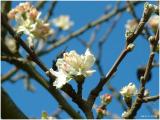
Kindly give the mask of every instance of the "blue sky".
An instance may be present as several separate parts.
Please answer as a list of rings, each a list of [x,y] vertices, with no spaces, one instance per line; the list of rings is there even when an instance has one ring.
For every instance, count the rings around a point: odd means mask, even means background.
[[[6,82],[2,85],[17,105],[27,116],[32,117],[40,118],[42,111],[46,111],[50,116],[57,108],[57,103],[47,91],[43,88],[34,80],[30,81],[37,90],[33,93],[26,91],[23,80],[19,80],[13,84],[9,82]],[[92,2],[80,2],[82,1],[74,2],[67,2],[59,1],[55,9],[54,14],[51,18],[52,19],[62,14],[69,15],[74,22],[74,26],[71,29],[71,31],[75,31],[90,22],[97,19],[103,15],[107,5],[114,7],[115,3],[114,1],[110,2],[106,1],[100,2],[96,1]],[[143,37],[139,36],[135,42],[135,48],[133,52],[129,53],[119,66],[115,76],[110,80],[111,85],[118,91],[124,86],[131,82],[135,83],[139,89],[139,83],[136,76],[136,71],[139,66],[146,65],[148,60],[149,54],[149,44]],[[128,12],[124,12],[113,31],[110,35],[107,41],[104,45],[102,60],[101,64],[105,74],[107,73],[123,49],[125,44],[125,28],[124,26],[128,19],[132,19],[132,16]],[[67,46],[67,51],[75,50],[79,53],[84,53],[86,49],[81,43],[76,40],[78,39],[72,39],[71,41],[40,58],[46,65],[49,69],[52,65],[52,61],[55,57],[58,52],[62,50]],[[150,90],[150,95],[157,95],[159,90],[158,77],[158,68],[152,68],[152,80],[146,84],[146,88]],[[95,72],[92,76],[87,78],[84,85],[83,89],[84,98],[87,98],[89,91],[96,86],[100,78],[99,72]],[[114,18],[109,21],[103,24],[99,30],[98,34],[91,50],[94,55],[97,56],[98,52],[97,53],[98,42],[104,33],[110,26]],[[114,97],[113,100],[108,107],[108,111],[115,113],[121,116],[123,111],[121,107]],[[146,108],[146,104],[143,104],[142,108],[138,111],[137,118],[143,115],[152,115]],[[2,68],[2,74],[7,72],[7,71],[14,66],[4,62],[1,62]],[[94,28],[87,31],[87,32],[80,36],[83,39],[88,41],[89,40],[94,29]],[[141,17],[143,10],[143,4],[141,4],[136,7],[136,14]],[[146,103],[155,109],[158,109],[158,101],[153,103]],[[46,13],[46,8],[50,5],[50,1],[44,7],[45,9],[42,9],[42,18]],[[67,114],[63,112],[60,116],[63,118],[70,118]],[[105,93],[110,93],[105,86],[102,93],[101,91],[101,95]],[[67,100],[74,106],[77,111],[78,107],[72,102],[70,98]],[[98,105],[100,104],[100,100],[101,99],[97,98],[96,103]],[[39,67],[36,67],[38,71],[39,71],[45,76],[42,72]],[[74,81],[69,82],[76,88]],[[13,6],[17,5],[19,2],[14,1]],[[67,32],[63,32],[64,36],[68,34]],[[156,59],[158,62],[158,54],[156,54]],[[122,6],[124,5],[124,2],[121,2]],[[93,68],[97,69],[95,65]]]

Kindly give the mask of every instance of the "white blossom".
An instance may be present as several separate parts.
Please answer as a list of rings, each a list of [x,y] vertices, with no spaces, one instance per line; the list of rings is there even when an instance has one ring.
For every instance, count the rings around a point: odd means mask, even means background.
[[[120,92],[122,96],[123,95],[125,97],[131,97],[136,95],[137,93],[137,89],[135,85],[136,84],[130,83],[128,85],[122,88]]]
[[[73,27],[73,22],[71,21],[69,16],[65,15],[62,15],[57,18],[53,19],[53,24],[57,27],[58,27],[63,30],[67,30],[71,28],[72,25]]]
[[[62,72],[64,71],[54,71],[51,67],[50,72],[57,77],[56,78],[56,79],[54,83],[53,82],[53,86],[56,86],[56,88],[60,88],[72,79],[66,76],[68,75]]]
[[[48,39],[46,38],[55,32],[51,29],[50,30],[50,25],[39,18],[41,14],[42,13],[38,12],[36,8],[32,6],[29,2],[24,2],[26,3],[21,3],[15,8],[10,11],[9,10],[8,17],[10,19],[15,19],[16,23],[16,27],[15,29],[17,33],[21,33],[22,32],[27,35],[29,40],[32,41],[34,39],[41,39],[39,40],[44,39],[42,40]],[[29,43],[31,43],[30,41]]]
[[[69,52],[67,52],[63,54],[63,58],[59,58],[56,63],[56,65],[58,69],[58,71],[54,71],[53,69],[50,69],[50,72],[57,77],[57,78],[53,84],[55,86],[58,88],[60,88],[65,84],[75,77],[81,75],[83,75],[85,77],[90,76],[93,72],[94,74],[95,70],[91,70],[91,68],[93,65],[95,61],[95,57],[94,56],[89,50],[90,49],[87,49],[84,55],[81,55],[77,54],[77,52],[73,50]]]
[[[12,53],[16,53],[17,49],[16,45],[16,41],[13,39],[9,37],[6,37],[5,39],[5,43],[8,48]]]

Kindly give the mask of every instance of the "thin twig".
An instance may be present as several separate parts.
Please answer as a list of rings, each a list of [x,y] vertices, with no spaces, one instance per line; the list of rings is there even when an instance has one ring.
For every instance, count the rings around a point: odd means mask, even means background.
[[[45,6],[46,1],[38,1],[36,6],[37,10],[38,10],[42,8],[43,8],[44,4]]]
[[[96,87],[91,91],[89,95],[88,100],[87,100],[90,105],[90,107],[92,107],[96,98],[99,94],[100,92],[103,88],[103,87],[107,81],[111,78],[114,73],[116,72],[117,68],[121,62],[127,54],[129,51],[130,50],[126,49],[124,50],[123,50],[118,58],[110,70],[106,76],[106,77],[101,79]]]
[[[160,99],[160,96],[158,95],[156,96],[154,96],[144,97],[143,100],[144,103],[156,101],[156,100]]]
[[[48,13],[44,21],[46,22],[51,18],[49,17],[53,16],[53,12],[55,7],[57,3],[57,1],[52,1],[52,2],[49,9],[47,13]],[[51,1],[50,0],[50,2],[51,2]]]
[[[87,100],[90,105],[90,107],[92,107],[96,98],[99,94],[103,88],[103,87],[108,80],[112,77],[115,72],[116,72],[117,68],[121,62],[129,52],[131,50],[127,49],[127,47],[130,43],[134,42],[134,41],[139,34],[140,33],[141,33],[145,24],[148,20],[151,14],[152,9],[151,11],[150,9],[146,11],[144,9],[143,15],[139,24],[134,33],[129,36],[126,41],[126,46],[124,50],[123,50],[118,58],[112,67],[107,74],[105,78],[101,79],[96,87],[91,91],[89,95],[88,100]]]
[[[28,117],[18,108],[14,102],[3,88],[0,89],[2,90],[1,97],[2,97],[1,102],[1,106],[2,104],[1,109],[2,110],[1,117],[3,119],[28,119]]]
[[[116,6],[115,9],[109,13],[104,15],[100,18],[92,22],[91,22],[88,24],[84,26],[78,30],[61,39],[56,42],[46,50],[46,54],[47,53],[51,51],[56,48],[65,43],[71,39],[78,36],[82,34],[86,31],[92,28],[105,22],[112,18],[114,16],[120,13],[125,11],[128,7],[129,6],[126,6],[120,9],[116,9],[118,8]],[[136,5],[140,3],[141,2],[135,2],[132,4]]]
[[[1,76],[1,83],[2,83],[11,78],[14,74],[18,72],[19,69],[16,67],[13,68],[7,73]]]
[[[28,53],[34,62],[46,73],[46,75],[52,79],[56,79],[54,78],[56,77],[51,74],[48,74],[48,70],[49,71],[47,67],[42,63],[33,50],[28,47],[25,43],[20,37],[20,36],[15,33],[15,32],[8,23],[6,23],[4,14],[2,14],[2,24],[9,32],[15,39],[16,41],[20,43],[20,44]],[[59,98],[59,97],[63,100],[60,102],[65,102],[66,105],[63,106],[66,111],[67,112],[72,116],[75,118],[75,117],[80,118],[82,118],[79,114],[74,111],[68,103],[67,105],[67,101],[64,100],[66,99],[62,98],[64,97],[59,95],[59,96],[53,94],[54,97],[59,101],[60,101]],[[44,87],[50,90],[48,84],[44,81],[42,82],[46,84],[45,85]],[[53,89],[54,93],[60,94],[59,93],[54,87]],[[69,111],[67,111],[67,109],[71,110]],[[63,104],[65,103],[60,103]],[[66,108],[67,107],[68,107],[70,108]],[[44,85],[43,83],[42,85]]]
[[[140,89],[138,93],[138,95],[136,99],[131,108],[131,109],[128,110],[124,117],[124,118],[129,119],[134,118],[134,117],[137,113],[137,112],[140,108],[143,102],[143,98],[142,100],[144,94],[145,86],[147,80],[150,72],[152,68],[152,64],[154,60],[154,56],[155,54],[154,49],[158,42],[159,38],[159,29],[157,29],[157,34],[156,32],[154,43],[156,43],[152,45],[154,45],[153,48],[152,50],[151,48],[151,50],[147,66],[145,71],[144,76],[141,77],[141,85]]]

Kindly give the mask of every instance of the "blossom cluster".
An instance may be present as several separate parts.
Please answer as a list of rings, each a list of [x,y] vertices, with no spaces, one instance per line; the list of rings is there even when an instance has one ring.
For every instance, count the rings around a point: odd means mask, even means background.
[[[46,39],[49,35],[53,34],[53,30],[49,28],[51,27],[50,26],[49,23],[45,23],[44,21],[39,18],[41,13],[37,11],[37,9],[28,2],[24,2],[26,3],[21,3],[13,9],[8,13],[8,18],[11,19],[15,19],[17,23],[16,30],[17,33],[21,33],[22,32],[26,34],[27,36],[28,34],[28,39],[31,40],[36,38],[37,39]]]
[[[27,37],[30,46],[34,45],[35,39],[38,40],[46,40],[50,35],[54,35],[55,34],[54,29],[51,29],[51,27],[50,23],[43,21],[45,20],[40,19],[41,12],[40,12],[33,6],[28,2],[23,2],[25,3],[21,3],[15,7],[15,8],[10,11],[9,11],[7,15],[10,20],[15,20],[16,22],[16,27],[15,29],[17,33],[24,33],[28,38]],[[52,22],[54,25],[54,26],[58,27],[63,30],[67,30],[70,29],[73,24],[73,23],[68,15],[62,15],[57,18],[53,19]]]
[[[132,83],[129,83],[128,85],[122,88],[120,92],[122,96],[123,94],[124,97],[128,97],[129,98],[133,96],[137,95],[137,90],[136,86]]]
[[[87,49],[84,55],[80,55],[75,51],[73,50],[69,52],[67,52],[63,54],[63,58],[59,58],[56,63],[56,65],[58,69],[58,71],[54,71],[51,67],[50,72],[57,78],[53,84],[53,86],[56,86],[56,88],[60,88],[72,79],[76,78],[76,76],[82,76],[86,77],[91,75],[91,74],[95,72],[95,70],[91,70],[91,68],[93,65],[95,61],[95,58],[93,54],[92,55],[89,49]]]

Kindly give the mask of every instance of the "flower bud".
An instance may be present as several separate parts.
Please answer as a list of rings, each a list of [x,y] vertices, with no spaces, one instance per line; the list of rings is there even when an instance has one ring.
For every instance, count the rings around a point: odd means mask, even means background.
[[[154,33],[155,31],[155,34],[158,27],[160,21],[160,17],[157,15],[155,15],[153,16],[149,19],[148,24],[153,30]]]
[[[125,35],[126,39],[127,39],[132,35],[134,31],[126,30]],[[129,41],[128,40],[128,42],[129,42]]]
[[[150,94],[148,89],[147,88],[144,92],[144,97],[150,96],[148,95]]]
[[[67,30],[71,28],[73,26],[73,22],[71,21],[69,16],[65,15],[60,15],[62,16],[57,17],[59,18],[53,19],[53,24],[57,27],[58,27],[63,30]]]
[[[112,96],[110,94],[106,94],[101,96],[101,101],[103,105],[106,105],[110,103],[112,99]]]
[[[127,98],[130,97],[137,95],[137,90],[136,86],[132,83],[129,83],[129,84],[121,89],[120,94],[125,97]]]
[[[97,119],[98,118],[99,119],[103,118],[104,115],[106,115],[106,110],[104,109],[100,106],[96,109],[96,111],[98,115]]]
[[[134,49],[135,45],[131,43],[127,46],[127,48],[130,52],[131,51]]]

